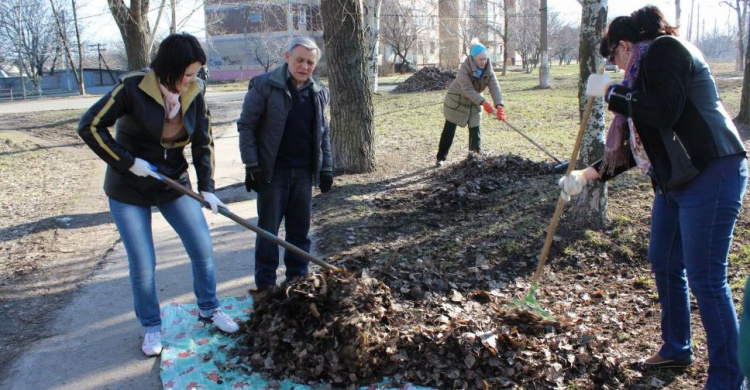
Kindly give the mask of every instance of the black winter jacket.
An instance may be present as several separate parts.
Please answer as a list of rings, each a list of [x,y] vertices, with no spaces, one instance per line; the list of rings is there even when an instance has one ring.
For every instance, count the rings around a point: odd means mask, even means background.
[[[257,76],[251,80],[250,89],[246,94],[240,118],[237,123],[239,134],[241,158],[246,167],[260,167],[267,181],[271,181],[287,118],[292,108],[292,99],[287,87],[287,65],[283,64],[270,72]],[[320,81],[313,77],[311,86],[314,97],[316,116],[316,122],[314,130],[315,142],[313,146],[313,165],[314,185],[319,185],[321,172],[333,172],[333,164],[328,123],[325,117],[325,110],[329,100],[329,91]]]
[[[632,90],[620,85],[616,85],[609,96],[609,109],[632,118],[654,171],[653,179],[660,188],[668,191],[682,186],[700,173],[705,167],[718,158],[745,153],[745,149],[731,119],[721,103],[714,79],[700,51],[691,44],[671,36],[663,36],[654,40],[641,60],[641,68]],[[601,174],[603,181],[636,164],[632,158],[628,166],[618,167],[614,175]],[[598,169],[600,164],[593,164]]]
[[[192,160],[197,174],[199,191],[214,192],[214,146],[206,104],[199,85],[195,82],[180,97],[183,124],[189,138],[171,143],[162,142],[165,113],[163,102],[156,75],[153,71],[136,71],[122,76],[119,84],[90,108],[79,121],[78,134],[93,151],[108,164],[104,185],[105,192],[110,198],[125,203],[144,206],[153,206],[174,200],[182,195],[156,179],[149,177],[139,177],[128,171],[138,157],[156,166],[159,172],[189,187],[188,163],[184,155],[184,147],[191,143]],[[116,124],[116,131],[113,138],[110,132],[110,128]]]

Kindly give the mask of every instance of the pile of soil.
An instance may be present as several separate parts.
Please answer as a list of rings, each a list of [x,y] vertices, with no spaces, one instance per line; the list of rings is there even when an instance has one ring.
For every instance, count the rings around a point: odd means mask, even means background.
[[[448,70],[434,66],[422,68],[396,87],[393,91],[399,93],[419,92],[441,90],[447,89],[456,77],[457,72],[454,70]]]

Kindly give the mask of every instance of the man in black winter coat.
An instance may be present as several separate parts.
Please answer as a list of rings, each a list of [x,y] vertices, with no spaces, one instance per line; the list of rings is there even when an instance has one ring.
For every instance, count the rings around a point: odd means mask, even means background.
[[[295,37],[290,41],[284,64],[267,73],[253,78],[251,87],[246,95],[238,124],[241,158],[246,167],[245,185],[248,192],[257,191],[258,226],[274,234],[278,233],[281,220],[285,219],[286,241],[309,252],[311,243],[309,236],[313,185],[319,186],[322,193],[330,190],[333,182],[333,170],[328,123],[324,115],[329,99],[328,89],[312,75],[320,56],[320,49],[314,41],[305,37]],[[279,262],[278,247],[272,242],[258,236],[256,240],[255,259],[255,280],[258,290],[266,290],[276,285],[276,272]],[[308,261],[286,250],[284,257],[287,280],[308,274]]]

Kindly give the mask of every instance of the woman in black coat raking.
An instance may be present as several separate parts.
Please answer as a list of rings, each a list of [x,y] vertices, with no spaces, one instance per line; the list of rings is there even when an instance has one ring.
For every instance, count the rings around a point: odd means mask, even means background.
[[[214,194],[214,147],[206,105],[200,86],[196,82],[196,74],[207,58],[196,38],[187,34],[172,34],[162,42],[149,71],[130,73],[122,77],[120,84],[91,107],[80,119],[78,133],[90,148],[108,164],[104,185],[111,212],[127,253],[135,313],[145,332],[141,348],[148,357],[158,355],[162,352],[160,310],[155,283],[156,256],[151,228],[151,208],[155,206],[181,238],[192,264],[193,285],[201,320],[212,323],[224,332],[238,331],[238,325],[219,309],[214,271],[213,248],[207,222],[197,201],[165,185],[159,178],[162,174],[189,187],[188,164],[184,154],[185,147],[190,144],[199,192],[215,213],[223,204]],[[117,130],[113,138],[109,128],[116,125]]]
[[[746,152],[735,127],[721,103],[713,77],[703,56],[695,46],[676,37],[676,28],[670,26],[656,7],[648,6],[611,21],[599,52],[626,72],[622,84],[613,84],[607,75],[591,75],[587,85],[587,96],[604,97],[615,117],[607,134],[604,158],[590,167],[575,171],[559,180],[563,197],[578,194],[591,179],[607,180],[630,167],[637,167],[652,180],[655,190],[648,255],[655,278],[661,309],[661,348],[641,363],[646,367],[684,367],[693,363],[688,286],[696,299],[707,338],[709,365],[706,389],[742,389],[743,381],[738,362],[738,321],[727,280],[728,256],[734,228],[744,196],[747,180]]]

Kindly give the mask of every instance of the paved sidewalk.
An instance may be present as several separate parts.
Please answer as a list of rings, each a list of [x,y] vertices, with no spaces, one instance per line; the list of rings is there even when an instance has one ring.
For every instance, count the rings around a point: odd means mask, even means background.
[[[0,379],[0,389],[136,389],[140,390],[161,388],[159,373],[160,358],[147,358],[140,352],[141,328],[134,314],[130,289],[126,256],[122,246],[119,242],[106,259],[103,266],[78,291],[69,306],[61,311],[57,318],[51,319],[53,336],[32,344],[27,351],[15,361],[7,378]],[[252,264],[255,233],[220,215],[214,215],[206,211],[215,248],[219,298],[240,295],[254,285]],[[190,265],[181,243],[174,232],[159,213],[154,213],[153,224],[157,255],[157,286],[162,307],[171,301],[194,303]],[[216,139],[217,194],[229,207],[231,211],[255,223],[256,217],[255,196],[244,191],[244,168],[240,161],[237,131],[229,129]]]

